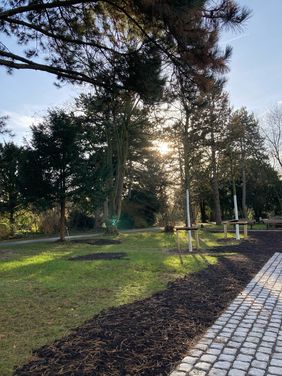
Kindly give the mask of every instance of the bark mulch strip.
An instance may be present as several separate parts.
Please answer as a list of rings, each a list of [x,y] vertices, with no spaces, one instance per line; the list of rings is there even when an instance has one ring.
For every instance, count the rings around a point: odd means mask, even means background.
[[[120,253],[98,253],[90,254],[79,256],[73,256],[68,259],[69,260],[74,261],[78,261],[97,260],[106,260],[121,259],[125,259],[125,256],[127,256],[127,253],[123,252],[118,252]]]
[[[134,376],[138,375],[147,376],[167,375],[184,356],[193,344],[215,320],[265,263],[273,253],[279,251],[282,243],[282,233],[269,234],[259,233],[252,235],[252,239],[237,246],[226,246],[215,248],[212,252],[236,251],[236,255],[220,256],[218,264],[170,283],[166,290],[158,293],[147,299],[108,310],[101,313],[74,330],[71,334],[55,342],[51,345],[35,350],[33,360],[16,370],[14,375],[65,375]]]
[[[83,239],[85,240],[80,239],[82,240],[74,240],[71,242],[77,243],[81,243],[93,245],[108,245],[121,244],[121,242],[120,240],[108,239],[104,239],[88,240]]]

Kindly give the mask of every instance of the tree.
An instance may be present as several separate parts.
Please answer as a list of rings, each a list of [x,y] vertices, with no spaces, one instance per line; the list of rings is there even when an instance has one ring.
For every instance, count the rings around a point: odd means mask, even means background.
[[[214,71],[223,71],[231,51],[230,46],[222,53],[217,46],[220,30],[224,27],[239,27],[250,14],[246,8],[242,8],[233,0],[220,0],[213,2],[207,0],[165,1],[159,2],[143,0],[138,1],[126,0],[122,2],[118,0],[57,0],[12,0],[3,2],[0,8],[0,32],[6,35],[7,39],[15,37],[19,45],[23,47],[23,52],[18,52],[19,48],[12,50],[2,42],[0,49],[0,65],[7,67],[9,72],[13,69],[28,69],[48,72],[57,76],[59,80],[68,80],[72,82],[86,82],[100,86],[108,85],[104,81],[108,66],[112,64],[112,59],[117,58],[123,61],[124,70],[134,67],[139,76],[141,64],[133,64],[146,56],[150,59],[152,55],[157,52],[164,62],[173,66],[172,72],[177,69],[199,83]],[[123,71],[115,83],[116,87],[123,87]],[[148,51],[148,44],[153,47]]]
[[[232,149],[233,155],[235,159],[235,164],[237,164],[241,172],[242,180],[242,209],[243,217],[247,219],[247,175],[246,166],[247,160],[251,158],[259,160],[260,159],[266,159],[264,145],[264,141],[260,134],[258,123],[253,114],[249,114],[245,107],[233,112],[230,120],[227,138],[229,138],[226,141]]]
[[[43,199],[51,206],[55,203],[60,205],[60,240],[64,242],[65,236],[65,228],[66,206],[67,201],[73,197],[77,189],[76,180],[78,174],[81,170],[79,165],[80,147],[80,129],[74,117],[70,114],[65,113],[63,110],[50,110],[43,122],[38,125],[31,127],[32,132],[31,145],[29,149],[29,162],[26,166],[29,171],[28,179],[32,178],[32,184],[29,183],[25,184],[26,194],[32,200],[39,201]]]
[[[148,117],[148,107],[143,104],[137,96],[127,92],[119,93],[115,95],[107,91],[101,91],[96,95],[82,95],[78,101],[78,108],[83,112],[82,121],[89,130],[89,136],[92,132],[93,145],[103,151],[105,171],[104,172],[104,187],[103,191],[106,192],[106,199],[104,203],[104,216],[108,231],[113,232],[117,232],[117,226],[121,213],[121,209],[127,166],[129,159],[129,154],[134,146],[138,147],[137,145],[140,135],[150,124]]]
[[[2,213],[8,213],[9,217],[10,231],[10,235],[13,236],[15,231],[15,216],[16,212],[20,207],[22,203],[22,199],[19,190],[19,185],[20,173],[19,168],[22,155],[22,149],[11,142],[4,144],[0,144],[0,209]]]
[[[199,122],[198,128],[201,147],[204,149],[204,154],[202,158],[202,163],[209,165],[209,170],[212,190],[214,207],[214,214],[216,223],[220,224],[222,220],[221,206],[220,202],[218,165],[221,153],[223,152],[224,136],[226,132],[226,128],[229,121],[230,109],[228,96],[223,90],[221,82],[215,82],[210,92],[202,97],[203,105],[200,109],[198,114]]]
[[[265,117],[263,122],[264,128],[264,135],[266,139],[271,155],[277,164],[280,169],[282,168],[282,109],[279,104],[268,111]]]
[[[8,118],[7,116],[0,116],[0,135],[3,134],[10,134],[8,135],[12,136],[12,132],[8,129],[7,128],[6,126]]]
[[[247,184],[249,188],[247,199],[247,205],[254,210],[255,217],[257,221],[261,218],[266,216],[269,214],[282,214],[282,183],[276,170],[266,161],[255,159],[248,159],[246,165],[248,180]]]

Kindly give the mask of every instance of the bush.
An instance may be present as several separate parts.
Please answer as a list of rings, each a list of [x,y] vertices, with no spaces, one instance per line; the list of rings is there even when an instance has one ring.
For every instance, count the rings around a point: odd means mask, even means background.
[[[10,234],[10,230],[8,225],[4,223],[0,223],[0,239],[8,239]]]
[[[59,214],[57,209],[46,210],[42,215],[41,213],[39,224],[39,230],[45,234],[54,234],[59,232]]]
[[[91,216],[89,216],[82,212],[77,210],[74,210],[70,215],[69,217],[68,224],[71,229],[82,230],[89,230],[94,228],[95,226],[95,218]]]

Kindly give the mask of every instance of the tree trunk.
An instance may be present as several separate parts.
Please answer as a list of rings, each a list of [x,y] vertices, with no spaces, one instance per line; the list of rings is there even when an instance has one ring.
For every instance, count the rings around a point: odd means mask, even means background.
[[[214,215],[216,224],[221,224],[222,220],[221,209],[219,192],[217,175],[216,156],[215,151],[214,142],[212,142],[211,151],[211,165],[212,175],[211,182],[213,195],[214,205]]]
[[[246,196],[246,175],[245,166],[243,166],[242,173],[242,206],[243,216],[246,220],[247,219],[248,213],[247,213]]]
[[[204,223],[208,222],[207,221],[206,207],[205,202],[202,198],[200,201],[200,205],[198,206],[200,206],[201,220]]]
[[[66,209],[66,205],[65,198],[63,198],[60,203],[60,241],[65,241],[65,221]]]
[[[11,209],[9,215],[9,220],[10,232],[10,236],[14,236],[15,234],[15,224],[14,211],[15,210]]]

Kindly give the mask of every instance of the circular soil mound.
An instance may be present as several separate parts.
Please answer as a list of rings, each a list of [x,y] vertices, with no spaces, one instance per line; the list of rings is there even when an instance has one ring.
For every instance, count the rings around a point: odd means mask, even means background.
[[[69,260],[74,261],[96,260],[107,260],[120,259],[124,259],[127,254],[123,252],[119,252],[121,253],[101,253],[89,254],[81,256],[76,256],[69,258]]]
[[[73,242],[77,243],[81,243],[93,245],[108,245],[121,244],[121,242],[120,240],[106,239],[97,239],[95,240],[74,240]]]
[[[0,249],[0,259],[2,260],[9,259],[9,257],[13,255],[15,252],[14,250],[8,249]]]

